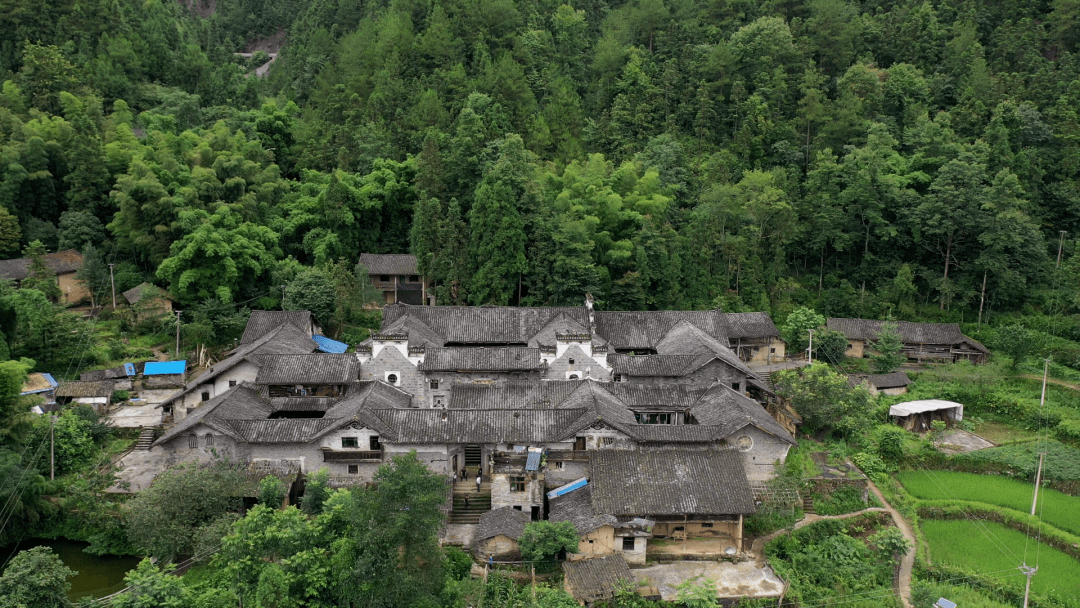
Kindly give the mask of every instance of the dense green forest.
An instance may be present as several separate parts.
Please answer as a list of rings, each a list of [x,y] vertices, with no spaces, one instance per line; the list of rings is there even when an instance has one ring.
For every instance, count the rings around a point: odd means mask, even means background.
[[[1072,244],[1080,229],[1080,4],[1074,0],[1027,2],[783,0],[578,0],[360,0],[175,2],[120,0],[3,0],[0,14],[0,252],[14,258],[33,240],[51,249],[75,247],[119,263],[131,283],[150,277],[184,303],[279,307],[282,286],[308,267],[352,267],[360,252],[414,252],[445,303],[578,304],[587,290],[607,309],[722,307],[727,310],[768,310],[781,319],[798,304],[826,314],[972,320],[983,296],[989,311],[1076,312],[1080,265]],[[238,56],[270,36],[286,41],[265,79],[253,72],[268,56]],[[1064,261],[1056,271],[1060,232],[1064,230]]]

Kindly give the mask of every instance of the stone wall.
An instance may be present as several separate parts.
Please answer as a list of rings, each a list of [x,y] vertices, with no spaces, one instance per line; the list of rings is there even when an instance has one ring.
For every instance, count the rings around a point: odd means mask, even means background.
[[[418,370],[399,349],[391,346],[381,348],[373,358],[361,367],[360,380],[370,380],[387,381],[387,374],[392,372],[398,376],[398,382],[394,385],[403,391],[412,395],[411,407],[428,407],[432,406],[427,400],[426,380],[423,373]]]
[[[518,542],[504,535],[499,535],[492,538],[481,540],[477,542],[477,546],[476,555],[485,561],[489,556],[496,559],[513,560],[520,559],[520,554]]]
[[[504,507],[520,507],[523,512],[530,513],[533,507],[539,507],[537,519],[544,519],[544,475],[534,472],[495,472],[491,477],[491,505],[493,510]],[[511,491],[510,477],[523,477],[525,482],[525,491]]]
[[[568,560],[577,560],[614,554],[616,550],[615,545],[614,528],[609,525],[604,525],[597,529],[588,533],[582,535],[579,541],[578,553],[566,555]]]
[[[741,452],[744,469],[749,481],[766,481],[776,476],[776,463],[783,464],[791,447],[790,444],[753,426],[748,425],[725,438],[730,445],[735,446],[739,437],[748,435],[754,444],[749,450]]]

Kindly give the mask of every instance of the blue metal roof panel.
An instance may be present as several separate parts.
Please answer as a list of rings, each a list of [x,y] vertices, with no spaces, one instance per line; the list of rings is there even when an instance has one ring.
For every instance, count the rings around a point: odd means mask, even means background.
[[[126,375],[131,376],[136,376],[136,371],[135,367],[133,363],[124,363],[123,365]]]
[[[336,354],[341,354],[346,352],[348,348],[348,344],[327,338],[327,337],[319,335],[313,335],[312,339],[317,345],[319,350],[327,353]]]
[[[181,360],[177,361],[155,362],[146,363],[144,369],[144,376],[183,374],[186,370],[186,360]]]
[[[527,471],[536,471],[539,469],[542,453],[538,451],[530,451],[528,455],[526,464],[525,469]]]
[[[555,489],[547,493],[547,497],[551,499],[559,497],[579,488],[586,486],[588,482],[586,478],[582,478]]]

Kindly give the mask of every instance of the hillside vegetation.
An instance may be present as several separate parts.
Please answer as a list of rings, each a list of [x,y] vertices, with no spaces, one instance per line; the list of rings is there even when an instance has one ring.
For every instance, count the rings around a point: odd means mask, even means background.
[[[355,264],[359,252],[414,252],[445,303],[577,304],[590,291],[606,309],[685,308],[766,309],[781,317],[800,304],[830,315],[974,319],[986,284],[984,310],[1076,313],[1080,266],[1071,239],[1080,229],[1079,13],[1070,2],[1006,3],[824,0],[783,2],[649,0],[554,2],[443,0],[269,2],[224,0],[190,9],[170,1],[12,2],[0,6],[0,207],[0,254],[15,256],[34,239],[50,248],[89,247],[125,265],[127,283],[148,278],[171,290],[183,305],[206,300],[270,308],[301,265]],[[265,80],[251,73],[266,57],[237,57],[253,40],[287,31],[285,45]],[[1060,230],[1067,231],[1060,272],[1055,269]]]

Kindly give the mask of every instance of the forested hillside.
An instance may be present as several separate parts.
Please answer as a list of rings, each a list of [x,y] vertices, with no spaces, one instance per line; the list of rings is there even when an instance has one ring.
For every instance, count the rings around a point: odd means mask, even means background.
[[[973,318],[983,288],[989,309],[1076,312],[1080,265],[1072,244],[1080,230],[1080,4],[1074,0],[1028,2],[576,0],[358,0],[266,1],[4,0],[0,11],[0,207],[0,251],[11,258],[36,239],[51,249],[75,247],[126,265],[131,282],[150,277],[188,305],[213,298],[227,305],[278,307],[282,285],[306,266],[353,265],[361,252],[414,252],[439,286],[439,303],[577,304],[589,290],[604,309],[681,308],[767,309],[779,316],[804,303],[827,315]],[[233,55],[284,29],[287,42],[265,79],[252,73],[266,58]],[[1055,271],[1060,231],[1067,231],[1061,271]]]

